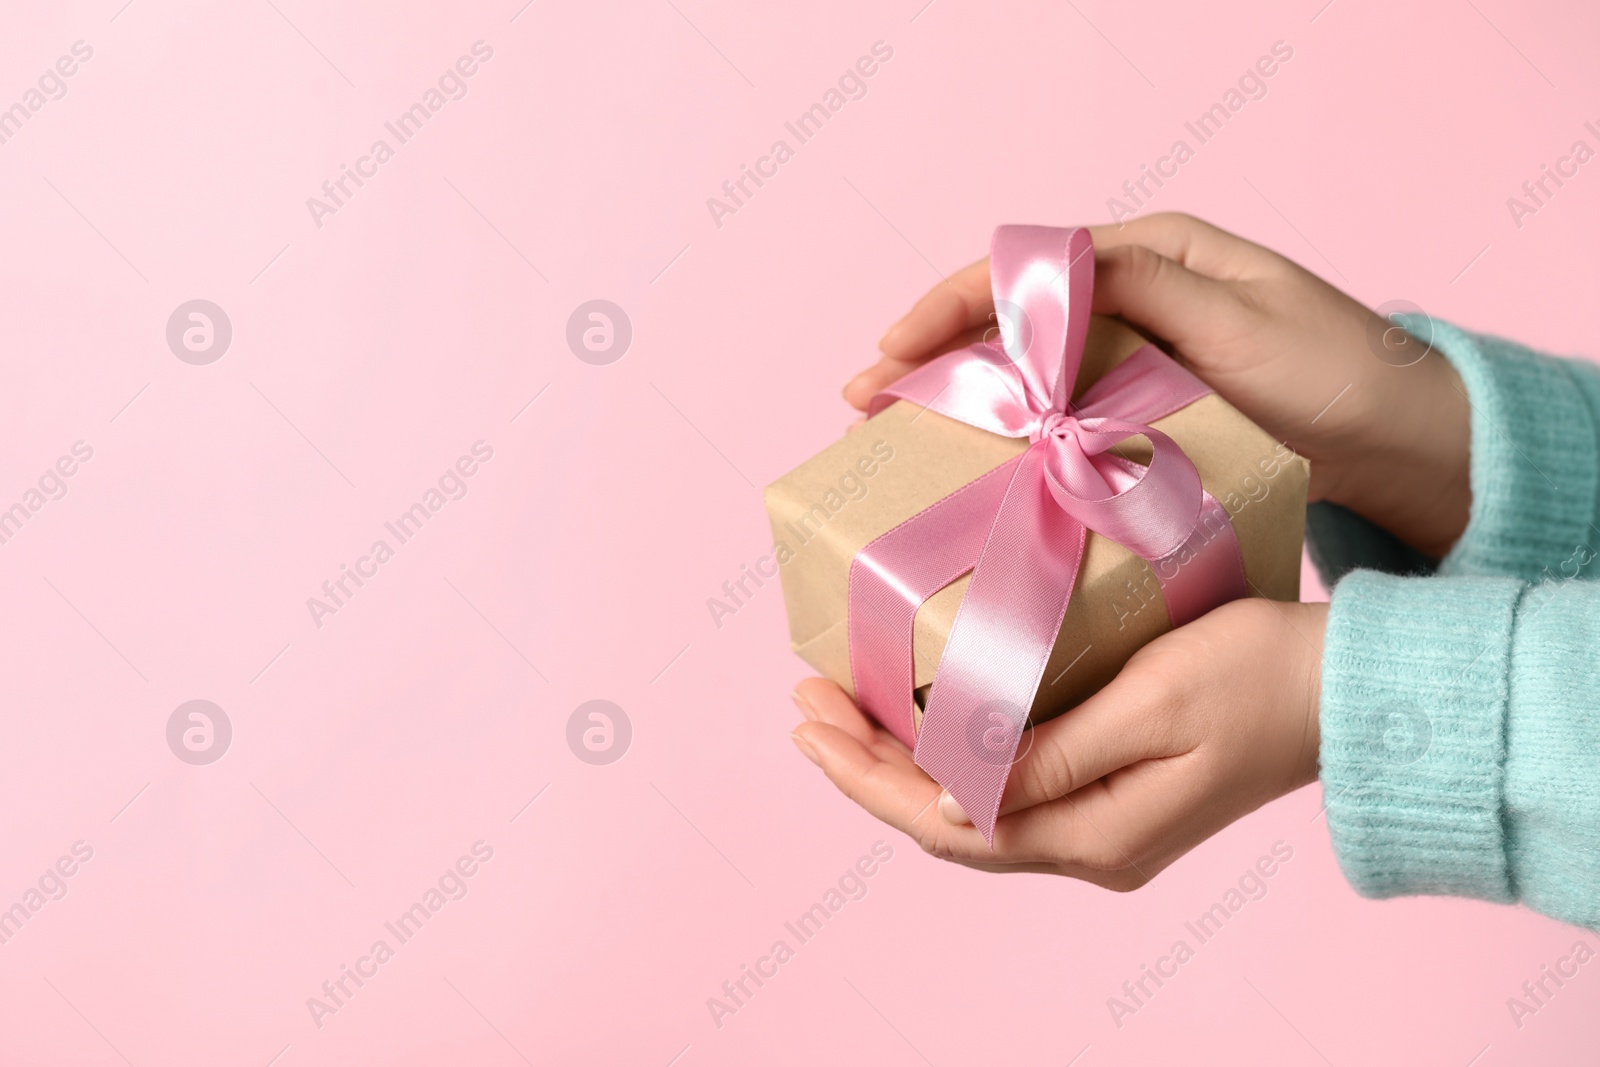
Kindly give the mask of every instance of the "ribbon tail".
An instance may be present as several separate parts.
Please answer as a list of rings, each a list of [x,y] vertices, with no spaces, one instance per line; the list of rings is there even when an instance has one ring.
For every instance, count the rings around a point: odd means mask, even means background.
[[[916,743],[913,715],[915,615],[922,603],[975,566],[1017,460],[1012,460],[962,487],[869,543],[852,561],[849,578],[847,610],[850,663],[855,701],[908,747]]]
[[[1150,423],[1171,414],[1212,393],[1210,386],[1148,342],[1136,350],[1126,359],[1112,368],[1080,396],[1073,407],[1078,417],[1108,416],[1139,423]]]
[[[915,748],[914,760],[954,797],[991,845],[1005,784],[1074,588],[1087,536],[1086,528],[1057,506],[1043,479],[1044,449],[1035,444],[1018,460],[941,657]]]

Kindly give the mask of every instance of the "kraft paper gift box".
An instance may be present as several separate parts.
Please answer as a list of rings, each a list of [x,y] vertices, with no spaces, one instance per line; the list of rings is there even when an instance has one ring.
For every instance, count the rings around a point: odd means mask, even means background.
[[[1028,448],[1027,440],[1005,438],[899,400],[851,431],[765,490],[794,652],[853,695],[846,612],[850,566],[857,553],[877,537]],[[1251,595],[1297,601],[1309,463],[1254,424],[1215,393],[1149,425],[1171,437],[1194,463],[1204,487],[1232,517]],[[1152,566],[1128,549],[1091,531],[1067,612],[1029,715],[1034,724],[1069,709],[1104,686],[1139,648],[1172,628]],[[921,606],[915,617],[913,651],[917,722],[971,574],[946,586]],[[1074,397],[1142,345],[1146,339],[1118,320],[1095,316],[1090,324]],[[1128,459],[1148,462],[1148,443],[1135,437],[1118,448]]]

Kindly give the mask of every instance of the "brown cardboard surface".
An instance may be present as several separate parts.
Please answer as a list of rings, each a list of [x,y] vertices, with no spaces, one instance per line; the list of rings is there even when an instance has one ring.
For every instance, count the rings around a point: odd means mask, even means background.
[[[864,423],[767,488],[766,493],[794,650],[814,668],[852,691],[846,634],[847,585],[851,561],[871,540],[1026,449],[1027,440],[1002,438],[900,400]],[[1151,425],[1176,440],[1196,466],[1204,486],[1232,516],[1252,593],[1278,600],[1297,600],[1309,464],[1266,434],[1220,397],[1211,395]],[[1039,722],[1078,703],[1108,682],[1135,651],[1170,628],[1154,573],[1146,562],[1111,540],[1091,533],[1069,608],[1031,711]],[[970,577],[964,576],[931,597],[917,613],[914,638],[915,686],[930,684]],[[1120,321],[1098,317],[1092,320],[1075,396],[1145,341]],[[1134,438],[1119,451],[1136,460],[1148,459],[1148,445]]]

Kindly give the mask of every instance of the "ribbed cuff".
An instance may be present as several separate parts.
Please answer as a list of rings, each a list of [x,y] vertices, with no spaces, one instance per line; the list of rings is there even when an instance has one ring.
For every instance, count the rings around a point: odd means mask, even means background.
[[[1595,755],[1600,752],[1600,717],[1594,710],[1595,694],[1600,688],[1600,664],[1593,651],[1600,646],[1600,581],[1545,581],[1529,587],[1520,601],[1510,660],[1512,684],[1506,731],[1505,826],[1514,887],[1521,900],[1537,911],[1592,929],[1600,929],[1600,849],[1596,843],[1600,824],[1600,776],[1595,775]]]
[[[1532,581],[1557,570],[1579,547],[1600,542],[1600,534],[1594,530],[1600,462],[1596,418],[1587,389],[1580,388],[1577,375],[1594,376],[1592,368],[1545,356],[1504,340],[1470,334],[1450,324],[1420,316],[1400,316],[1400,322],[1411,334],[1428,340],[1458,370],[1471,406],[1471,507],[1468,528],[1437,569],[1440,575],[1515,575]]]
[[[1342,870],[1359,893],[1374,897],[1426,894],[1461,895],[1505,903],[1513,899],[1503,823],[1510,634],[1523,583],[1509,578],[1402,578],[1359,570],[1340,583],[1333,596],[1323,656],[1320,758],[1330,834]]]

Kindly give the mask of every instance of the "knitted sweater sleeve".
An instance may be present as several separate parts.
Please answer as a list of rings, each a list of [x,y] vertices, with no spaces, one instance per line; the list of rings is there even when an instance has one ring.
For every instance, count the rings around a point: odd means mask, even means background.
[[[1313,563],[1330,589],[1351,569],[1374,569],[1394,574],[1507,575],[1534,581],[1574,569],[1568,561],[1583,545],[1600,545],[1596,512],[1600,459],[1596,414],[1600,409],[1600,369],[1591,364],[1552,358],[1500,339],[1472,334],[1440,321],[1402,315],[1400,323],[1429,342],[1459,372],[1471,406],[1471,509],[1468,530],[1443,561],[1427,557],[1362,517],[1331,503],[1319,502],[1307,507],[1307,548]]]
[[[1471,516],[1467,531],[1444,560],[1419,563],[1347,513],[1310,532],[1314,559],[1334,588],[1323,657],[1321,773],[1333,846],[1346,878],[1364,895],[1452,894],[1505,902],[1517,901],[1567,922],[1600,929],[1600,775],[1592,755],[1600,749],[1600,581],[1584,580],[1598,569],[1597,484],[1600,480],[1600,369],[1434,324],[1435,345],[1459,370],[1471,404]]]

